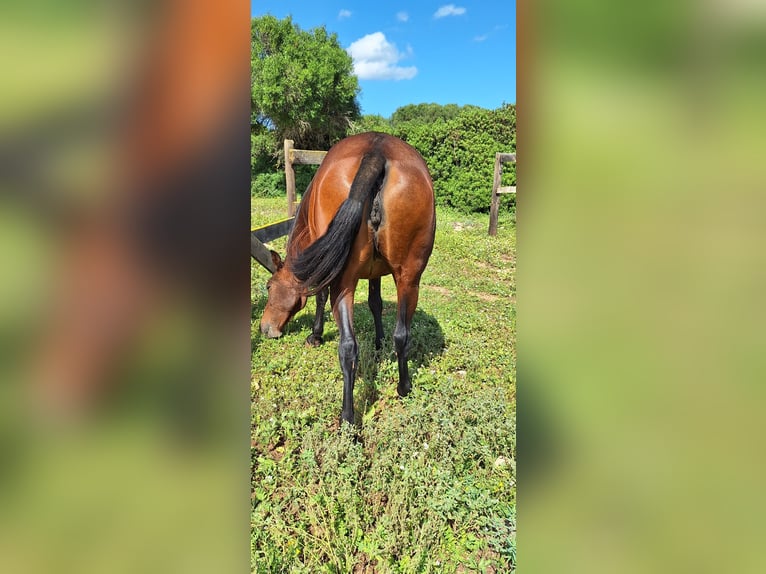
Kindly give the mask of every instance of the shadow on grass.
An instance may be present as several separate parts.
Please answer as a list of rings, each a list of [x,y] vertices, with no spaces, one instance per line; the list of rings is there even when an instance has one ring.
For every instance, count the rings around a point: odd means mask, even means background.
[[[374,346],[375,330],[371,312],[366,301],[354,304],[354,328],[359,350],[359,362],[355,387],[355,412],[357,425],[361,424],[363,416],[373,408],[380,398],[379,383],[395,385],[398,380],[398,365],[393,343],[393,332],[396,320],[396,301],[384,301],[382,314],[384,337],[381,351],[376,351]],[[408,363],[411,380],[415,380],[419,370],[429,365],[433,357],[441,355],[444,349],[444,334],[438,322],[433,316],[418,308],[414,314],[411,327]],[[285,329],[286,334],[300,332],[306,337],[311,333],[316,305],[314,297],[306,304],[310,313],[302,313],[298,319],[292,320]],[[324,311],[325,320],[324,345],[331,344],[337,349],[338,331],[328,304]],[[251,318],[255,325],[259,323],[266,301],[265,296],[252,305]],[[254,352],[263,340],[256,326],[251,337],[251,347]],[[342,386],[342,376],[339,363],[337,369],[337,384]],[[380,370],[383,365],[385,372],[381,374]]]
[[[381,385],[391,385],[395,387],[398,381],[398,364],[393,342],[393,332],[396,321],[396,302],[384,301],[383,310],[384,339],[381,350],[377,352],[374,347],[374,325],[371,313],[366,303],[356,304],[354,311],[356,336],[359,347],[359,363],[355,392],[356,397],[355,404],[356,423],[360,424],[363,416],[372,410],[380,398]],[[444,334],[437,320],[431,315],[417,308],[412,320],[408,358],[410,380],[416,380],[419,369],[427,367],[435,356],[441,355],[444,349]],[[381,368],[386,370],[381,373]]]

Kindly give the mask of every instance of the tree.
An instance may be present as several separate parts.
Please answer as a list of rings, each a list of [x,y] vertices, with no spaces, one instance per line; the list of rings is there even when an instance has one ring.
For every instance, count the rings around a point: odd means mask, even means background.
[[[283,20],[268,15],[251,20],[251,100],[253,131],[259,138],[272,138],[276,154],[284,138],[294,139],[297,147],[307,149],[325,149],[345,136],[353,121],[359,119],[360,111],[356,97],[360,89],[353,71],[352,59],[340,45],[336,34],[329,34],[323,26],[307,31],[301,30],[289,16]]]

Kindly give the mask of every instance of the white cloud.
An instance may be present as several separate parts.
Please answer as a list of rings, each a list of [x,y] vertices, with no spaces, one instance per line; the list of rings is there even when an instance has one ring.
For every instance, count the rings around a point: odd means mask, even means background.
[[[347,50],[353,60],[355,74],[361,79],[386,80],[393,80],[412,79],[417,73],[416,66],[403,67],[396,65],[400,60],[411,55],[412,50],[409,46],[406,53],[399,52],[395,44],[389,42],[381,31],[366,35],[352,43]]]
[[[466,8],[462,7],[456,7],[454,4],[442,5],[435,13],[433,17],[438,19],[449,16],[455,16],[464,14],[466,12]]]
[[[487,39],[489,35],[488,34],[485,34],[481,35],[474,37],[474,41],[478,42],[482,42],[486,40]]]
[[[350,10],[345,9],[341,9],[338,15],[338,19],[342,19],[351,17],[352,13]]]
[[[404,11],[401,11],[396,14],[396,19],[401,22],[407,22],[409,18],[409,17],[408,13]]]

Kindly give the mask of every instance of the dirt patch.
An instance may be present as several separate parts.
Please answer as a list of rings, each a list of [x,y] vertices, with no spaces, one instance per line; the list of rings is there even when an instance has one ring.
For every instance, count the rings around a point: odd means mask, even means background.
[[[375,560],[370,561],[369,557],[363,552],[359,552],[358,556],[359,556],[358,560],[351,574],[375,574],[379,571],[377,567],[377,561]]]
[[[504,299],[504,297],[499,296],[486,293],[476,292],[471,291],[470,294],[485,302],[495,302],[501,299]]]
[[[500,555],[497,553],[489,549],[484,549],[475,556],[476,561],[479,562],[483,561],[488,565],[481,571],[487,574],[493,574],[500,573],[496,565],[499,561]],[[475,572],[475,570],[469,570],[467,566],[460,564],[455,571],[458,574],[466,574]]]
[[[489,263],[485,261],[474,261],[473,264],[477,267],[490,271],[494,273],[509,273],[509,268],[515,266],[515,260],[506,256],[501,255],[499,258],[502,263],[501,265],[496,265]]]
[[[268,447],[268,456],[274,460],[274,461],[278,462],[284,457],[285,453],[285,441],[284,437],[280,437],[277,442],[272,445]]]
[[[388,500],[388,495],[384,492],[374,492],[367,496],[367,501],[370,506],[377,509],[383,507],[387,504]]]
[[[453,222],[452,226],[454,230],[454,231],[459,232],[465,229],[471,229],[475,227],[475,224],[466,222],[458,222]]]
[[[509,299],[511,298],[475,291],[466,291],[464,292],[485,302],[496,302],[502,299]],[[453,292],[445,287],[429,285],[424,288],[437,293],[446,297],[453,297]]]
[[[446,288],[440,286],[428,285],[423,287],[427,288],[426,289],[437,292],[438,293],[445,296],[452,296],[452,291]]]
[[[484,261],[477,260],[472,262],[474,265],[480,268],[493,271],[498,271],[497,267],[488,263]]]
[[[315,538],[320,540],[324,539],[325,535],[325,530],[317,524],[311,523],[308,528],[309,533]]]

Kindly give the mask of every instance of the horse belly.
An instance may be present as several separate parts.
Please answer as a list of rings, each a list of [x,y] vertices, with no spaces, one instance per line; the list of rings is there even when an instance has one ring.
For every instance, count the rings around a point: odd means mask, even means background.
[[[366,279],[378,278],[393,273],[387,260],[382,257],[373,244],[373,238],[374,232],[370,229],[363,226],[352,249],[352,251],[347,268],[347,272],[353,273],[357,278]]]
[[[379,278],[383,276],[391,274],[392,272],[391,268],[385,260],[377,258],[378,259],[373,259],[369,267],[369,272],[364,278],[368,279],[372,279]]]

